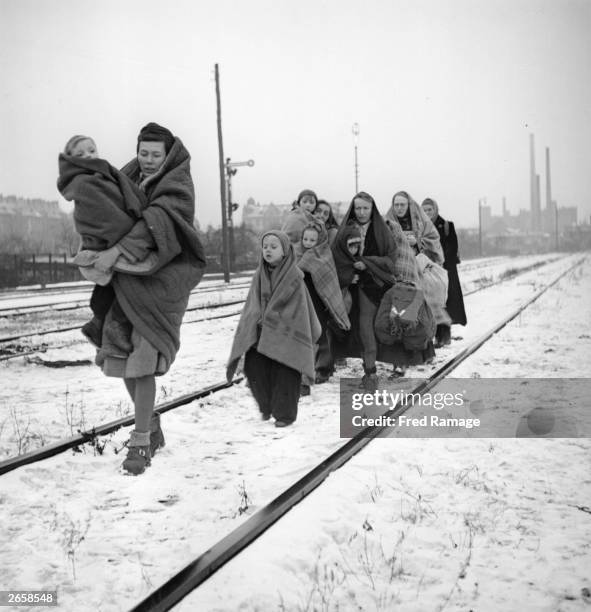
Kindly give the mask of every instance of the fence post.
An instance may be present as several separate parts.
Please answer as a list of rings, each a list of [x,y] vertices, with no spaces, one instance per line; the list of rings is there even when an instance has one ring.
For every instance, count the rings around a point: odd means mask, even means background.
[[[49,284],[53,282],[53,270],[52,259],[52,255],[50,252],[48,255],[49,280]]]
[[[36,257],[36,256],[33,252],[32,256],[32,260],[33,276],[33,281],[35,284],[37,274]]]

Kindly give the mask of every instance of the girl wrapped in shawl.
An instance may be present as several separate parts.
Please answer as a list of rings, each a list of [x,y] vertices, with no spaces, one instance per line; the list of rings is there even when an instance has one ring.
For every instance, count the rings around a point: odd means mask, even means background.
[[[143,261],[151,250],[157,257],[141,275],[114,272],[110,286],[131,327],[131,352],[125,358],[111,350],[103,334],[103,345],[96,359],[106,375],[122,378],[134,403],[135,413],[135,429],[131,433],[123,468],[132,474],[141,474],[149,464],[155,452],[164,442],[158,415],[154,415],[155,377],[168,371],[180,346],[180,328],[191,290],[198,284],[205,266],[203,249],[193,225],[195,208],[194,191],[190,170],[190,156],[180,139],[154,122],[143,127],[138,137],[137,156],[120,171],[144,192],[147,202],[139,219],[118,242],[98,254],[95,267],[106,273],[112,272],[122,254],[130,261]],[[113,313],[109,309],[106,325]]]
[[[227,369],[227,380],[231,381],[241,356],[245,355],[244,370],[264,421],[273,416],[277,427],[284,427],[296,421],[302,374],[312,379],[314,375],[315,345],[322,331],[303,280],[303,273],[297,266],[293,246],[284,232],[272,230],[262,235],[262,254],[249,291],[234,338]]]
[[[313,213],[317,206],[318,200],[315,192],[308,189],[301,191],[293,205],[292,209],[288,214],[282,226],[281,231],[287,234],[291,243],[295,245],[299,243],[301,239],[303,230],[305,226],[314,221]]]
[[[347,332],[350,328],[350,323],[339,284],[334,261],[330,247],[324,223],[316,222],[308,225],[304,228],[301,241],[295,248],[298,266],[304,273],[304,280],[312,301],[316,314],[321,325],[322,331],[318,344],[318,351],[316,357],[316,375],[315,382],[319,384],[327,382],[334,371],[334,365],[331,346],[332,342],[332,335],[329,324]]]

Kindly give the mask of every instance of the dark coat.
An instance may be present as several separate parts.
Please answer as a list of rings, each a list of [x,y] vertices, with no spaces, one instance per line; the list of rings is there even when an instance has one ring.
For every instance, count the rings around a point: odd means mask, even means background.
[[[457,270],[457,265],[460,261],[458,254],[458,241],[453,222],[447,221],[438,215],[434,221],[434,224],[439,233],[444,255],[444,267],[447,271],[449,280],[448,297],[446,304],[446,308],[454,324],[466,325],[467,321],[462,292]]]

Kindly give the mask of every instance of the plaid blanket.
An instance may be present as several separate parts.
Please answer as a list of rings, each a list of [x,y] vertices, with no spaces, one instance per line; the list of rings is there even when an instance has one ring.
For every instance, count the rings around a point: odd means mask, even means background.
[[[296,244],[300,241],[305,226],[316,221],[315,217],[310,213],[297,206],[297,207],[290,211],[285,220],[281,229],[281,231],[287,234],[291,243]]]
[[[420,206],[405,192],[399,192],[406,196],[409,202],[409,208],[411,220],[412,230],[416,238],[419,251],[425,253],[431,260],[442,266],[444,259],[439,234],[432,222]],[[386,214],[384,218],[391,225],[397,225],[400,229],[400,223],[392,205]]]
[[[331,317],[341,330],[350,330],[350,323],[340,287],[334,260],[328,238],[327,232],[323,224],[317,222],[313,223],[319,234],[319,240],[317,246],[304,251],[301,246],[301,241],[295,248],[298,258],[298,267],[305,272],[309,273],[317,293],[327,308]]]

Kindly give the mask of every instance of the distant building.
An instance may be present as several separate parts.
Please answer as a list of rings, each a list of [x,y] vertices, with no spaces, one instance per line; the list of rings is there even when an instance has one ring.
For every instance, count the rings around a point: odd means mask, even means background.
[[[68,216],[60,209],[57,201],[47,201],[40,199],[26,199],[11,195],[5,196],[0,193],[0,251],[13,250],[15,245],[21,244],[37,252],[55,252],[61,241],[61,235],[64,225],[64,218]]]

